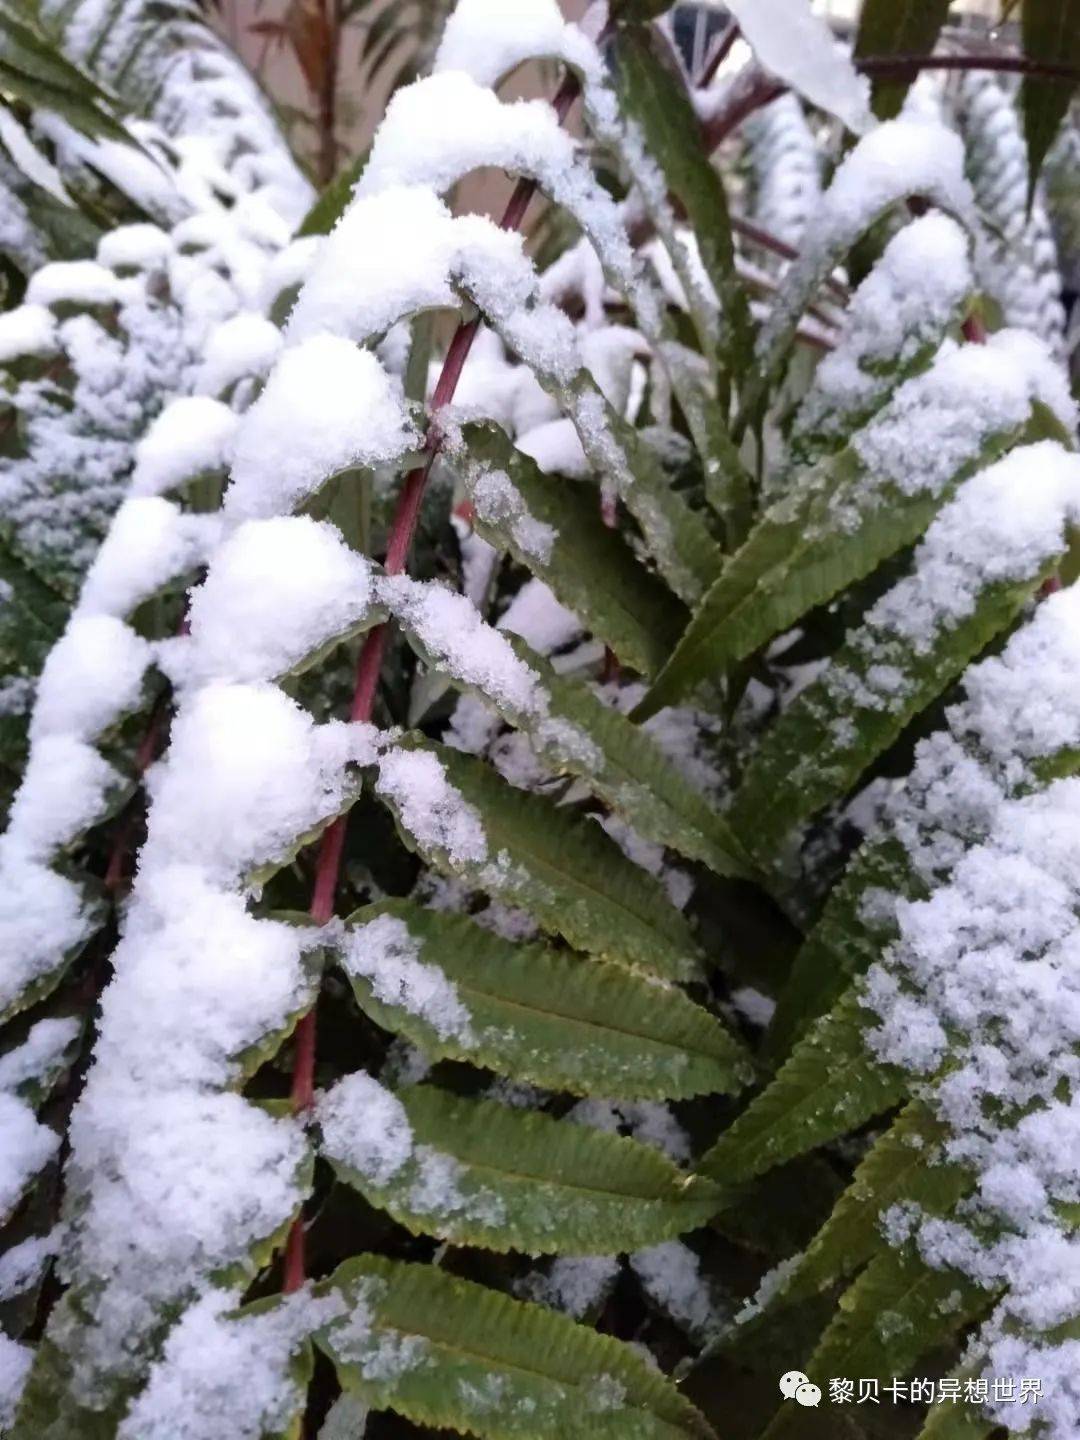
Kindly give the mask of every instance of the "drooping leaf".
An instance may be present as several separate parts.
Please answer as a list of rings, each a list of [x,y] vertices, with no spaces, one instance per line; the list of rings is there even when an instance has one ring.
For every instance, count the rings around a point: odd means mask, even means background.
[[[392,1409],[418,1424],[455,1429],[488,1440],[670,1440],[712,1440],[712,1431],[698,1411],[661,1375],[628,1347],[541,1307],[521,1302],[428,1266],[405,1264],[370,1255],[346,1262],[319,1289],[341,1294],[349,1312],[316,1336],[316,1342],[334,1362],[344,1388],[367,1399],[375,1409]]]
[[[1034,192],[1042,165],[1076,89],[1080,70],[1080,3],[1076,0],[1024,0],[1022,12],[1022,41],[1025,57],[1039,65],[1063,68],[1064,72],[1050,77],[1034,74],[1025,75],[1021,91],[1029,169],[1029,201]]]
[[[382,1027],[407,1037],[429,1056],[468,1060],[508,1077],[575,1094],[631,1098],[671,1099],[740,1088],[752,1070],[742,1047],[716,1019],[672,987],[658,991],[656,981],[641,978],[623,968],[540,945],[509,942],[463,916],[424,909],[405,900],[383,902],[356,912],[348,922],[353,932],[343,962],[361,1007]],[[364,929],[382,915],[405,925],[418,965],[432,967],[450,983],[467,1016],[465,1025],[440,1023],[437,1014],[412,1001],[408,979],[363,962]],[[386,923],[370,933],[372,945],[386,946]],[[405,937],[395,937],[393,959],[399,964]]]
[[[32,105],[55,110],[84,132],[131,144],[134,140],[115,116],[115,103],[96,81],[71,63],[36,23],[32,14],[4,0],[0,7],[0,89]]]
[[[389,1175],[365,1173],[351,1166],[347,1147],[340,1154],[328,1140],[322,1150],[339,1176],[411,1231],[497,1251],[516,1250],[531,1254],[613,1254],[659,1243],[706,1223],[719,1206],[719,1191],[710,1181],[686,1174],[654,1147],[536,1112],[453,1095],[429,1084],[405,1088],[398,1096],[412,1133],[412,1154]]]
[[[883,1231],[884,1214],[894,1205],[913,1204],[929,1215],[945,1215],[972,1187],[971,1175],[962,1167],[943,1160],[939,1149],[948,1129],[920,1101],[912,1101],[868,1151],[827,1221],[785,1277],[776,1297],[786,1305],[851,1275],[888,1244]]]
[[[907,1375],[923,1356],[989,1307],[990,1296],[960,1272],[949,1268],[931,1269],[911,1247],[883,1249],[842,1296],[838,1311],[814,1352],[805,1362],[805,1372],[824,1390],[828,1377],[838,1376],[877,1379],[889,1404],[886,1385]],[[780,1410],[762,1440],[778,1440],[812,1431],[800,1407],[789,1405]]]
[[[681,698],[705,680],[716,679],[727,666],[744,659],[807,613],[865,575],[918,538],[965,478],[997,459],[1014,441],[1062,431],[1058,422],[1037,403],[1026,427],[1010,427],[977,436],[956,451],[957,467],[944,484],[920,487],[907,480],[903,488],[873,472],[858,442],[814,467],[785,498],[768,510],[700,604],[677,648],[633,716],[640,721]],[[934,385],[933,370],[924,382],[920,377],[910,382],[911,386]],[[891,406],[876,423],[888,426]]]
[[[538,757],[557,774],[576,775],[635,827],[639,834],[710,865],[718,874],[751,879],[756,873],[747,851],[709,800],[685,781],[650,736],[601,699],[587,683],[561,675],[519,637],[502,635],[483,622],[466,599],[452,599],[435,582],[388,581],[388,603],[431,676],[445,676],[452,684],[476,693],[511,725],[527,734]]]
[[[482,761],[440,745],[407,738],[398,752],[426,756],[425,773],[437,788],[438,813],[410,804],[406,789],[382,767],[378,790],[392,807],[404,839],[438,869],[460,877],[495,898],[528,911],[546,929],[565,938],[574,948],[634,965],[670,979],[688,978],[696,972],[699,951],[685,917],[671,904],[658,881],[634,865],[592,821],[564,810],[545,797],[516,789]],[[468,834],[458,844],[442,825],[450,811],[461,817]],[[431,761],[441,769],[444,780],[431,768]],[[400,779],[408,784],[409,768]]]
[[[727,203],[722,180],[702,145],[700,126],[682,79],[664,64],[657,50],[653,31],[645,27],[619,28],[614,39],[615,74],[621,106],[629,119],[639,127],[651,161],[659,166],[668,189],[681,204],[698,243],[701,262],[719,303],[723,328],[722,355],[729,374],[740,379],[750,363],[752,344],[749,310],[745,293],[737,277]]]
[[[657,672],[686,623],[686,610],[657,577],[640,564],[618,533],[604,525],[596,492],[592,488],[541,472],[535,462],[516,449],[497,426],[473,424],[462,429],[466,455],[459,468],[474,505],[477,529],[493,544],[507,549],[550,587],[558,599],[578,616],[591,632],[610,646],[622,662],[648,676]],[[503,471],[522,500],[519,510],[507,492],[504,504],[498,504],[499,492],[493,489],[489,500],[484,478]],[[529,519],[551,529],[550,546],[539,542]]]
[[[883,952],[893,932],[890,922],[868,912],[864,902],[872,890],[909,899],[922,898],[926,892],[925,882],[919,880],[903,847],[893,838],[864,844],[830,895],[824,911],[800,947],[766,1034],[766,1054],[775,1061],[786,1055],[811,1022],[830,1008],[855,976],[864,973]]]
[[[328,235],[350,203],[354,188],[365,170],[371,147],[367,147],[332,180],[319,195],[299,226],[297,237]]]
[[[846,796],[866,770],[893,744],[907,725],[947,688],[973,658],[1010,625],[1039,586],[1057,569],[1062,551],[1038,562],[1033,574],[1023,579],[985,583],[972,601],[971,612],[955,623],[943,622],[932,637],[902,634],[875,623],[875,612],[848,639],[817,680],[804,689],[762,739],[729,811],[733,827],[760,857],[773,855],[794,828],[829,804]],[[917,556],[913,578],[901,582],[895,591],[917,606],[923,587]],[[924,584],[941,584],[937,570]],[[888,608],[892,597],[888,594],[881,603]]]
[[[854,58],[928,56],[932,53],[950,7],[950,0],[863,0],[854,47]],[[873,83],[873,109],[879,119],[888,119],[899,113],[905,96],[915,75],[901,80],[876,79]]]
[[[737,1184],[856,1128],[893,1107],[905,1097],[910,1078],[898,1068],[876,1061],[864,1038],[870,1019],[854,989],[808,1031],[769,1085],[721,1136],[702,1161],[701,1169],[724,1184]]]

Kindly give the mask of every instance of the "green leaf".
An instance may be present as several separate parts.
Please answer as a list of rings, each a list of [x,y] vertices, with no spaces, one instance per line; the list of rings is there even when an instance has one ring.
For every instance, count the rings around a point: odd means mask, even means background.
[[[406,737],[397,750],[434,758],[452,789],[446,798],[451,807],[465,806],[471,846],[451,854],[426,815],[415,828],[386,783],[386,762],[378,788],[393,810],[404,840],[439,870],[456,875],[495,898],[528,911],[546,930],[563,936],[574,948],[634,965],[668,979],[690,978],[698,971],[699,951],[686,919],[669,901],[659,881],[633,864],[595,822],[560,807],[546,797],[516,789],[479,759],[433,743]],[[477,841],[476,824],[482,826],[483,841]]]
[[[429,1266],[411,1265],[368,1255],[347,1262],[318,1288],[344,1295],[351,1312],[316,1335],[316,1342],[335,1363],[343,1387],[367,1400],[374,1409],[391,1409],[420,1425],[449,1428],[490,1440],[706,1440],[712,1440],[712,1430],[695,1408],[660,1374],[627,1346],[538,1306],[524,1303]]]
[[[463,428],[465,456],[458,466],[474,507],[477,530],[493,545],[507,549],[552,589],[558,600],[580,617],[584,625],[615,652],[621,662],[648,676],[657,672],[686,624],[687,611],[656,575],[640,564],[619,533],[603,524],[597,492],[590,486],[543,473],[531,458],[516,450],[505,433],[493,424],[472,424]],[[485,499],[484,478],[504,471],[524,505],[519,511],[508,497],[505,505]],[[532,541],[529,517],[556,532],[549,549]]]
[[[911,1078],[898,1068],[877,1062],[863,1039],[871,1017],[860,1005],[858,993],[851,989],[838,1005],[807,1032],[769,1086],[757,1096],[702,1160],[701,1169],[726,1185],[739,1183],[849,1132],[904,1100]]]
[[[653,1147],[538,1112],[455,1096],[432,1085],[417,1085],[397,1094],[412,1132],[412,1155],[387,1179],[356,1170],[324,1140],[322,1151],[339,1176],[412,1232],[502,1252],[515,1250],[530,1254],[615,1254],[662,1242],[705,1224],[719,1207],[719,1191],[710,1181],[686,1174]]]
[[[301,223],[296,238],[328,235],[347,208],[352,198],[354,188],[364,172],[370,153],[370,144],[324,188]]]
[[[914,872],[905,848],[893,838],[864,844],[829,897],[825,909],[798,952],[766,1035],[766,1054],[773,1059],[786,1055],[811,1021],[829,1009],[856,976],[863,974],[882,954],[895,931],[892,922],[866,909],[864,902],[871,889],[908,899],[925,898],[926,888]]]
[[[677,772],[650,735],[600,699],[591,688],[580,681],[560,674],[516,638],[512,642],[519,655],[539,672],[550,699],[549,717],[557,724],[546,729],[542,723],[530,731],[538,754],[557,769],[578,776],[646,837],[708,865],[718,874],[732,878],[756,879],[756,869],[748,853],[717,808]],[[588,744],[560,743],[563,723],[586,737]]]
[[[674,1099],[741,1088],[753,1074],[746,1052],[718,1020],[673,987],[662,987],[621,967],[540,945],[509,942],[461,915],[424,909],[405,899],[369,906],[350,917],[354,948],[362,955],[363,928],[382,915],[405,925],[419,964],[436,970],[450,982],[467,1014],[467,1029],[439,1027],[404,1003],[388,1002],[386,982],[362,973],[362,964],[345,960],[345,968],[362,1009],[383,1028],[404,1035],[429,1056],[471,1061],[508,1077],[575,1094],[628,1098]]]
[[[72,64],[38,26],[26,9],[18,10],[4,0],[0,4],[0,90],[35,107],[55,110],[84,132],[134,145],[135,141],[115,116],[113,99],[89,76]]]
[[[613,408],[588,376],[583,374],[569,385],[561,388],[557,397],[574,423],[585,454],[599,477],[610,483],[638,523],[645,544],[664,579],[682,600],[693,604],[717,578],[723,562],[723,553],[713,540],[703,517],[689,506],[672,487],[660,461],[639,432]]]
[[[785,1304],[804,1298],[854,1273],[887,1244],[881,1226],[882,1218],[891,1205],[916,1204],[925,1214],[946,1215],[973,1188],[971,1174],[962,1167],[942,1160],[941,1146],[949,1131],[921,1102],[912,1101],[871,1148],[857,1167],[851,1182],[824,1225],[790,1271],[775,1298]]]
[[[764,859],[773,859],[792,830],[851,792],[859,779],[917,717],[961,674],[971,660],[1013,623],[1038,587],[1057,570],[1063,550],[1031,561],[1034,572],[1021,580],[983,584],[970,613],[951,626],[939,628],[932,638],[899,634],[870,615],[866,623],[851,633],[821,674],[796,699],[767,732],[755,752],[728,815],[746,845]],[[917,551],[915,573],[883,598],[887,607],[893,594],[916,605],[942,579],[932,563],[924,576]]]
[[[722,337],[722,357],[729,373],[741,378],[751,363],[752,339],[749,308],[744,290],[737,277],[728,209],[723,183],[701,141],[701,127],[681,77],[667,66],[657,52],[655,33],[650,26],[617,29],[613,44],[615,77],[621,106],[630,121],[639,127],[651,160],[659,166],[668,189],[680,201],[698,242],[701,262],[716,294],[726,333]],[[677,265],[680,246],[678,240],[671,256]],[[649,187],[644,187],[644,204],[650,205]],[[660,209],[668,210],[667,198],[661,196]],[[688,299],[693,307],[693,288],[688,286]]]
[[[931,55],[952,0],[863,0],[854,49],[854,58]],[[878,79],[873,82],[873,108],[879,119],[890,119],[900,112],[904,98],[914,79],[914,75],[900,81]]]
[[[1080,0],[1024,0],[1022,15],[1022,43],[1026,59],[1047,66],[1064,66],[1075,72],[1080,68]],[[1029,204],[1035,188],[1043,161],[1067,112],[1077,85],[1076,79],[1050,78],[1029,74],[1024,77],[1021,94],[1029,172]]]
[[[831,1376],[876,1378],[883,1387],[892,1379],[908,1375],[920,1358],[990,1306],[990,1296],[957,1270],[929,1268],[911,1247],[881,1251],[841,1298],[839,1311],[806,1365],[806,1373],[824,1389]],[[799,1434],[806,1426],[805,1413],[790,1405],[779,1411],[762,1440]]]
[[[924,1426],[919,1432],[917,1440],[986,1440],[998,1431],[998,1425],[978,1405],[943,1402],[931,1408]],[[967,1377],[966,1372],[952,1378],[960,1378],[962,1385]]]
[[[632,718],[641,720],[678,701],[704,681],[717,678],[729,665],[745,659],[812,609],[875,570],[883,561],[917,540],[960,484],[1025,435],[1023,428],[978,435],[965,452],[957,447],[958,466],[946,484],[920,488],[912,475],[903,488],[870,471],[853,445],[813,467],[793,492],[768,510],[700,604],[677,648]],[[1026,428],[1033,439],[1044,423],[1043,409],[1036,405]],[[891,407],[882,412],[881,424],[888,424]]]
[[[445,623],[430,623],[431,608],[441,615],[446,593],[435,583],[407,582],[389,601],[396,618],[430,673],[478,694],[511,725],[527,734],[537,756],[557,774],[576,775],[631,823],[640,834],[711,865],[720,875],[753,879],[756,869],[727,823],[700,793],[685,782],[650,736],[601,699],[586,682],[562,676],[519,637],[501,635],[479,619],[464,598],[455,601],[466,613],[460,628],[474,627],[463,638],[457,626],[448,639]],[[514,672],[520,683],[511,687],[504,678]]]
[[[69,1292],[60,1299],[52,1312],[46,1334],[37,1344],[33,1362],[8,1440],[114,1440],[127,1405],[128,1395],[103,1400],[100,1408],[91,1409],[76,1398],[78,1390],[76,1375],[77,1353],[69,1342],[72,1331],[81,1331],[90,1321],[73,1294]]]

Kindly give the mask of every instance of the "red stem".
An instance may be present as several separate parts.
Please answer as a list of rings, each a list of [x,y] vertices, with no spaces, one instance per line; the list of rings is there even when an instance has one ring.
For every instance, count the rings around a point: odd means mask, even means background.
[[[697,86],[702,88],[710,83],[715,76],[717,71],[729,54],[740,34],[740,27],[737,22],[731,21],[726,29],[721,35],[712,53],[707,59]]]
[[[1024,56],[985,53],[958,55],[914,55],[861,57],[854,60],[855,68],[862,73],[875,78],[900,80],[914,77],[925,70],[984,71],[1000,73],[1017,73],[1070,84],[1080,83],[1080,67],[1036,61]],[[702,128],[703,141],[710,151],[718,147],[753,113],[783,95],[788,87],[756,66],[736,77],[722,107]]]
[[[481,323],[479,317],[460,322],[451,341],[429,407],[429,420],[423,461],[405,477],[391,528],[384,568],[388,574],[400,574],[405,568],[415,533],[428,478],[446,440],[437,422],[440,410],[451,403]],[[320,841],[309,913],[316,924],[325,924],[332,918],[345,841],[347,817],[342,815],[327,828]],[[386,623],[369,632],[359,654],[350,718],[355,722],[371,722],[387,640]],[[291,1099],[294,1114],[309,1110],[313,1104],[316,1051],[316,1020],[314,1008],[302,1017],[296,1027]],[[289,1230],[284,1263],[283,1292],[293,1293],[304,1285],[306,1273],[303,1215],[298,1215]],[[537,187],[534,181],[522,177],[517,183],[499,224],[503,230],[519,230]],[[564,121],[580,89],[576,77],[568,73],[552,103],[560,121]]]

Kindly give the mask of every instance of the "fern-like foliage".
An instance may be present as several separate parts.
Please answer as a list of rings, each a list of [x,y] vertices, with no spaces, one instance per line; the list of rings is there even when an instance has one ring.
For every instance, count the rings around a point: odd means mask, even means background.
[[[808,8],[797,55],[762,28],[759,57],[802,92],[764,110],[734,149],[733,175],[753,178],[739,245],[702,124],[758,67],[694,92],[644,5],[577,27],[549,1],[458,0],[427,75],[397,90],[352,191],[331,189],[301,228],[300,187],[262,111],[187,9],[140,3],[44,9],[106,115],[121,90],[141,117],[107,138],[53,115],[20,119],[63,185],[112,184],[150,217],[102,234],[91,258],[27,264],[25,300],[0,318],[14,422],[4,477],[20,585],[10,644],[39,627],[27,759],[0,845],[0,1223],[0,1426],[15,1440],[250,1440],[456,1431],[490,1440],[668,1440],[724,1434],[736,1382],[742,1434],[882,1433],[828,1383],[947,1376],[899,1420],[901,1434],[985,1436],[1002,1423],[1060,1440],[1076,1433],[1076,1017],[1080,456],[1056,310],[1015,298],[1035,221],[1011,227],[1019,127],[1004,92],[970,81],[955,116],[918,103],[874,125],[864,84]],[[518,177],[505,222],[454,211],[446,197],[478,168]],[[524,62],[562,67],[560,103],[503,101],[499,83]],[[519,231],[534,188],[559,216],[537,258]],[[50,481],[73,454],[100,460],[110,491]],[[824,1394],[820,1411],[780,1397],[776,1379],[800,1366]],[[1041,1377],[1040,1405],[1010,1409],[994,1382]],[[807,109],[829,84],[853,134]],[[584,140],[560,122],[579,99]]]

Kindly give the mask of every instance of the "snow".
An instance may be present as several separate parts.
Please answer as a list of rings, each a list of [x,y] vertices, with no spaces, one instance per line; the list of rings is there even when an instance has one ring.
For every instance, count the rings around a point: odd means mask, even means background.
[[[0,952],[5,957],[0,977],[0,1007],[6,1008],[29,986],[59,964],[65,954],[82,943],[93,930],[79,885],[29,857],[17,842],[6,836],[0,838],[0,873],[5,881],[0,888]]]
[[[564,647],[581,636],[585,628],[577,616],[560,604],[549,587],[541,580],[533,578],[525,582],[499,620],[499,628],[521,636],[531,648],[546,656]]]
[[[23,304],[0,315],[0,363],[5,365],[24,357],[43,357],[54,353],[56,348],[56,321],[50,310],[39,304]]]
[[[334,474],[354,466],[368,467],[401,459],[418,440],[398,383],[383,370],[375,356],[336,336],[316,335],[284,351],[258,400],[241,420],[234,440],[231,482],[223,504],[226,517],[234,520],[261,517],[290,510],[314,493]]]
[[[534,460],[543,473],[558,473],[574,479],[585,479],[589,473],[589,464],[573,422],[565,417],[533,427],[518,437],[517,449]]]
[[[332,722],[319,726],[285,693],[270,684],[242,685],[215,681],[194,692],[174,720],[169,753],[147,776],[152,804],[152,827],[142,854],[142,869],[149,875],[159,864],[194,864],[230,883],[258,864],[280,857],[294,840],[340,810],[349,791],[348,765],[369,762],[375,752],[371,727]]]
[[[919,654],[925,654],[944,629],[951,629],[973,612],[980,597],[991,586],[1034,578],[1053,556],[1065,553],[1070,529],[1080,521],[1080,457],[1052,440],[1017,448],[963,484],[956,497],[941,512],[916,550],[914,574],[891,589],[866,615],[866,626],[901,637]]]
[[[205,347],[202,360],[194,380],[194,388],[198,394],[220,397],[232,386],[245,379],[261,379],[269,372],[282,348],[283,338],[280,330],[270,320],[254,312],[243,312],[234,316],[213,330]]]
[[[205,396],[188,396],[175,400],[162,411],[136,447],[131,490],[132,495],[157,495],[176,488],[201,475],[224,471],[228,466],[238,419],[231,409],[219,401]]]
[[[4,1431],[14,1422],[16,1410],[34,1358],[34,1347],[14,1341],[0,1331],[0,1431]]]
[[[315,1112],[327,1152],[380,1187],[385,1185],[403,1169],[413,1155],[413,1133],[404,1108],[396,1096],[364,1072],[358,1072],[339,1081],[317,1101]]]
[[[260,1440],[263,1435],[284,1433],[305,1401],[299,1378],[289,1372],[289,1364],[313,1332],[344,1312],[344,1302],[336,1293],[317,1298],[307,1289],[279,1298],[275,1306],[256,1313],[228,1314],[238,1305],[238,1293],[212,1289],[187,1310],[166,1341],[162,1358],[152,1368],[146,1389],[134,1401],[118,1431],[118,1440]]]
[[[758,334],[757,353],[771,363],[820,283],[856,241],[891,204],[914,194],[965,221],[974,217],[974,201],[964,173],[964,152],[961,137],[938,122],[912,117],[886,121],[868,133],[839,166],[803,238],[799,258],[789,269],[767,322]]]
[[[798,432],[820,429],[831,435],[844,436],[863,412],[888,391],[895,369],[911,362],[927,344],[937,344],[973,289],[967,238],[957,222],[939,213],[930,213],[905,226],[888,244],[881,259],[852,297],[839,344],[818,365],[812,387],[798,417]]]
[[[423,846],[443,850],[454,865],[483,862],[488,857],[488,846],[481,816],[448,781],[444,767],[435,755],[426,751],[394,748],[380,758],[376,792],[393,804],[405,829]]]
[[[148,644],[120,620],[110,615],[84,615],[76,613],[46,661],[39,683],[31,727],[32,740],[61,733],[92,741],[139,702],[150,653]]]
[[[219,527],[216,516],[186,513],[160,496],[150,495],[129,499],[120,507],[88,573],[80,596],[79,610],[82,615],[100,614],[123,618],[167,584],[196,570],[207,558],[217,539]]]
[[[522,1297],[559,1310],[580,1321],[604,1301],[620,1272],[619,1259],[612,1256],[559,1256],[551,1262],[547,1269],[530,1272],[516,1287]]]
[[[1029,417],[1033,401],[1045,403],[1069,430],[1075,427],[1077,411],[1060,371],[1041,342],[1023,332],[1003,330],[989,337],[986,345],[942,346],[930,370],[905,382],[871,424],[856,434],[851,446],[866,469],[873,492],[889,482],[905,495],[940,493],[960,467],[977,459],[985,442],[994,435],[1019,429]],[[842,524],[846,499],[837,506]]]
[[[164,230],[155,225],[146,223],[122,226],[103,235],[97,247],[97,259],[100,264],[111,269],[154,269],[162,267],[174,251],[173,239]]]
[[[387,332],[398,320],[429,309],[455,308],[458,302],[452,283],[461,274],[491,267],[504,284],[523,286],[522,300],[534,284],[531,267],[523,262],[521,236],[499,229],[491,220],[473,214],[456,218],[426,184],[399,184],[370,193],[361,192],[330,233],[290,316],[286,334],[292,344],[326,331],[359,342]]]
[[[387,1005],[403,1007],[429,1024],[442,1039],[453,1037],[468,1047],[475,1043],[470,1014],[460,997],[456,986],[437,965],[420,961],[420,943],[413,938],[406,923],[397,917],[385,914],[350,929],[341,948],[341,961],[347,973],[368,979],[376,999]]]
[[[561,128],[552,106],[545,100],[502,102],[495,93],[460,70],[444,70],[395,93],[375,137],[370,158],[356,189],[358,198],[373,195],[401,185],[422,185],[442,195],[460,178],[474,169],[496,165],[513,173],[543,176],[545,185],[559,180],[573,164],[574,142]]]
[[[86,741],[64,734],[41,736],[34,746],[10,812],[8,830],[9,845],[16,846],[31,860],[46,861],[99,819],[108,790],[123,787],[123,777]]]
[[[505,529],[518,549],[526,556],[543,564],[548,564],[558,532],[554,527],[539,521],[530,513],[523,497],[506,472],[477,466],[470,469],[468,476],[469,493],[479,520],[497,529]]]
[[[93,1394],[104,1375],[140,1373],[140,1336],[150,1337],[163,1307],[190,1301],[211,1275],[246,1260],[253,1243],[277,1232],[294,1214],[302,1198],[297,1174],[307,1152],[302,1127],[292,1119],[276,1119],[235,1093],[170,1088],[167,1070],[162,1087],[143,1076],[125,1073],[122,1042],[106,1063],[97,1065],[72,1117],[73,1168],[72,1246],[61,1265],[104,1286],[91,1302],[91,1324],[74,1355],[76,1394]],[[159,1051],[166,1056],[179,1027],[174,1013],[167,1030],[158,1036]]]
[[[31,277],[26,293],[27,304],[51,307],[66,304],[85,306],[108,306],[117,304],[134,293],[130,282],[117,277],[112,270],[96,261],[86,260],[54,262],[37,269]]]
[[[518,658],[506,637],[485,622],[469,599],[434,582],[417,582],[405,576],[392,576],[379,581],[378,592],[392,615],[417,638],[432,663],[448,670],[455,678],[488,694],[500,708],[525,718],[539,718],[546,710],[546,699],[538,674]]]
[[[17,1092],[30,1083],[48,1084],[51,1077],[62,1064],[66,1052],[80,1033],[82,1024],[75,1017],[42,1019],[34,1025],[22,1043],[0,1056],[0,1091]]]
[[[706,1344],[718,1334],[721,1324],[707,1280],[702,1274],[700,1257],[681,1241],[673,1240],[636,1252],[630,1256],[630,1264],[648,1295],[699,1343]]]
[[[523,61],[540,56],[559,56],[562,51],[565,23],[554,0],[519,0],[510,8],[499,0],[459,0],[446,24],[433,67],[436,72],[458,70],[466,72],[481,85],[493,86]]]
[[[869,107],[869,82],[858,74],[846,49],[836,40],[826,19],[812,11],[810,0],[729,0],[726,6],[740,26],[743,38],[751,47],[759,63],[815,105],[838,118],[857,135],[866,132],[874,122]]]
[[[0,1257],[0,1302],[4,1302],[23,1294],[38,1282],[47,1264],[57,1254],[63,1230],[59,1227],[46,1235],[35,1235],[12,1246]]]
[[[106,1026],[96,1052],[100,1061],[121,1063],[137,1084],[178,1087],[232,1084],[239,1073],[238,1059],[267,1036],[280,1030],[310,1002],[315,967],[308,957],[321,940],[318,929],[253,918],[241,896],[217,888],[195,864],[175,864],[150,873],[141,901],[116,952],[117,977],[106,993],[104,1007]],[[176,1016],[185,1016],[184,1026],[176,1025]]]
[[[190,635],[162,646],[161,664],[176,684],[205,683],[216,678],[247,681],[272,680],[288,673],[332,638],[344,634],[370,616],[374,595],[372,563],[346,546],[334,526],[302,516],[282,516],[242,523],[217,550],[205,582],[192,594],[188,618]]]
[[[747,119],[742,129],[749,143],[749,156],[754,178],[753,220],[762,228],[794,248],[798,248],[807,227],[811,223],[821,197],[821,155],[799,99],[788,92]]]
[[[55,1131],[37,1121],[31,1108],[13,1095],[0,1091],[0,1218],[8,1216],[35,1175],[39,1173],[59,1149],[60,1137]]]

